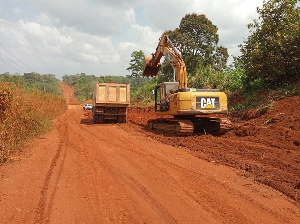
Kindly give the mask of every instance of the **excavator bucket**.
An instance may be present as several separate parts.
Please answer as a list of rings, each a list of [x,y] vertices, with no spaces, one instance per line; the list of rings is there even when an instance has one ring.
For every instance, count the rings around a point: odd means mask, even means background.
[[[143,69],[143,76],[150,77],[157,76],[159,68],[160,68],[161,64],[159,62],[157,66],[153,66],[151,62],[152,57],[146,57],[144,58]]]

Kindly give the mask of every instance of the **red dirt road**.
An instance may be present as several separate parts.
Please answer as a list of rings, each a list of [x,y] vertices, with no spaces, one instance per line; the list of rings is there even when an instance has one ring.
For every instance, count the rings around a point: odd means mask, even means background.
[[[194,135],[186,137],[180,137],[159,133],[153,133],[148,130],[147,125],[147,120],[156,117],[153,108],[130,108],[129,118],[130,122],[125,129],[139,129],[148,136],[168,145],[179,146],[187,148],[197,157],[220,164],[227,165],[239,169],[241,174],[280,191],[292,198],[300,202],[300,101],[300,96],[290,97],[274,102],[272,108],[260,117],[232,123],[233,129],[219,136],[205,135]],[[248,114],[253,117],[254,112]],[[237,119],[232,116],[231,120]]]
[[[199,158],[191,153],[187,148],[170,146],[154,139],[139,128],[134,128],[129,124],[113,124],[93,125],[90,116],[90,111],[85,113],[80,105],[76,105],[70,100],[69,110],[54,121],[54,130],[33,141],[25,152],[31,152],[28,156],[18,161],[7,163],[0,167],[0,223],[299,223],[300,219],[299,203],[270,187],[254,182],[249,178],[240,175],[240,171],[214,162],[208,162]],[[72,89],[64,87],[67,99],[71,99]]]

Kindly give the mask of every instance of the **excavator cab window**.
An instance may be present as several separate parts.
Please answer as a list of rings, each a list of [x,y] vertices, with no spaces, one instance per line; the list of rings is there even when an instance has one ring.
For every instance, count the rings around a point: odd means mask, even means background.
[[[168,111],[169,109],[169,99],[168,95],[173,94],[177,92],[179,88],[179,83],[177,82],[163,82],[156,87],[155,92],[155,111]]]

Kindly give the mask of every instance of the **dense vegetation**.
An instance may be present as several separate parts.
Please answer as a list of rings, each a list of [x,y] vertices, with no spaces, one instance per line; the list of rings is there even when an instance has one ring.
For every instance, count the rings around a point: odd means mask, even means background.
[[[74,87],[75,89],[75,96],[79,99],[77,100],[84,101],[89,100],[92,96],[93,89],[96,82],[105,83],[114,82],[123,84],[127,84],[131,83],[131,81],[129,77],[119,76],[103,76],[97,77],[93,75],[88,75],[84,73],[80,73],[82,74],[70,75],[65,75],[62,77],[62,81],[69,85]]]
[[[260,17],[248,25],[250,31],[250,35],[241,47],[242,55],[241,59],[242,59],[244,65],[246,78],[243,83],[246,88],[250,89],[258,85],[270,88],[276,88],[287,85],[299,80],[300,62],[300,11],[299,7],[296,7],[297,0],[272,0],[268,1],[265,1],[262,8],[258,8],[257,11]]]
[[[208,66],[214,71],[220,71],[226,68],[227,60],[229,56],[226,48],[218,45],[219,39],[218,31],[218,27],[215,25],[203,14],[199,15],[195,13],[190,14],[182,18],[178,28],[173,31],[166,31],[173,43],[176,48],[180,51],[182,56],[185,61],[187,68],[188,73],[194,75],[198,66]]]
[[[26,89],[30,89],[33,90],[33,89],[42,91],[44,93],[49,93],[59,95],[63,92],[62,91],[59,85],[59,80],[52,74],[48,74],[40,75],[42,74],[31,72],[33,73],[26,73],[23,75],[16,75],[8,73],[0,74],[0,82],[6,82],[13,83],[16,85]]]
[[[229,97],[236,96],[235,92],[239,91],[238,94],[242,94],[248,103],[235,106],[233,110],[244,109],[252,105],[255,95],[263,91],[274,91],[278,94],[291,95],[300,94],[299,86],[300,78],[299,72],[300,68],[299,57],[300,59],[300,12],[295,0],[270,0],[264,2],[263,7],[257,9],[258,19],[249,24],[250,35],[244,43],[240,47],[242,55],[234,58],[234,62],[230,66],[226,66],[228,55],[227,48],[218,45],[219,37],[218,32],[218,27],[211,22],[205,15],[189,14],[182,18],[179,27],[172,31],[166,31],[175,46],[180,52],[187,66],[188,78],[190,87],[201,88],[218,88],[227,93]],[[163,81],[173,81],[173,69],[167,60],[164,60],[159,73],[157,77],[148,81],[148,83],[136,92],[134,100],[141,102],[151,102],[152,98],[151,94],[143,93],[153,87],[154,83],[159,83]],[[144,55],[142,51],[132,53],[131,67],[135,64],[134,78],[141,77],[141,73],[142,59]],[[144,98],[148,96],[148,100]]]
[[[51,126],[51,120],[62,112],[66,110],[66,104],[61,94],[61,89],[59,85],[59,80],[52,75],[42,75],[35,73],[28,73],[23,76],[6,73],[4,74],[0,74],[0,164],[6,161],[10,154],[20,150],[22,145],[28,140],[48,130]]]

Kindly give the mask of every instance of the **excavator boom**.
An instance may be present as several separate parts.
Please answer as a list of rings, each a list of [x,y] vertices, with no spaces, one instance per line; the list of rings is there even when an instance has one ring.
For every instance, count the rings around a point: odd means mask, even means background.
[[[162,35],[160,39],[159,43],[156,49],[156,52],[152,54],[152,57],[145,57],[144,59],[143,70],[143,76],[150,77],[157,76],[159,69],[161,66],[160,60],[162,56],[165,56],[173,68],[174,69],[175,77],[175,81],[179,83],[179,87],[182,88],[187,88],[187,77],[186,66],[184,61],[181,56],[173,45],[171,41],[168,37],[167,35]]]

